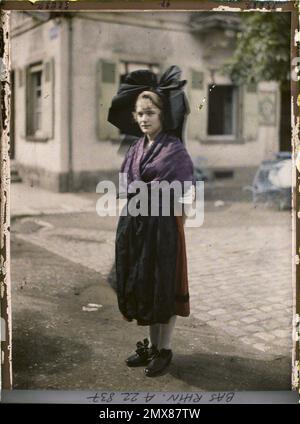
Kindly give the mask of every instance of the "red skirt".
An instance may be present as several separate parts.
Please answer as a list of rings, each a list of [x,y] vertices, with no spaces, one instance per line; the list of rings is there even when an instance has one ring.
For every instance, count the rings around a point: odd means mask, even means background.
[[[187,260],[185,238],[183,219],[181,216],[177,216],[176,218],[179,237],[178,236],[177,249],[177,255],[176,278],[175,301],[176,315],[185,317],[189,316],[190,312],[189,294],[188,279]]]

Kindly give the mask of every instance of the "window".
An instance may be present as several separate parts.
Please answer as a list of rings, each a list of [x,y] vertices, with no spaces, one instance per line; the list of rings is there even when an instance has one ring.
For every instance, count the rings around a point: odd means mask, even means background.
[[[46,60],[27,65],[23,68],[22,73],[24,76],[24,85],[19,88],[21,97],[23,97],[25,105],[25,112],[23,132],[25,134],[26,140],[37,142],[45,142],[54,138],[55,130],[54,124],[55,92],[54,88],[55,76],[55,64],[53,58],[44,58]],[[21,74],[19,76],[19,81],[20,83]]]
[[[28,135],[33,136],[40,136],[42,129],[42,64],[38,64],[29,67],[28,72]]]
[[[159,67],[156,63],[148,63],[136,61],[129,61],[125,60],[121,61],[111,58],[109,59],[100,59],[97,63],[97,88],[96,92],[97,100],[97,125],[96,129],[99,140],[107,140],[120,142],[120,131],[107,121],[111,100],[116,93],[121,83],[123,83],[127,75],[131,72],[140,69],[147,69],[152,71],[158,75]]]
[[[208,124],[208,136],[236,136],[236,129],[237,95],[237,88],[232,85],[209,85]]]
[[[159,72],[159,65],[157,64],[153,64],[138,62],[130,62],[124,61],[120,63],[120,83],[124,83],[125,78],[130,72],[141,69],[146,69],[150,70],[156,74],[160,73]]]

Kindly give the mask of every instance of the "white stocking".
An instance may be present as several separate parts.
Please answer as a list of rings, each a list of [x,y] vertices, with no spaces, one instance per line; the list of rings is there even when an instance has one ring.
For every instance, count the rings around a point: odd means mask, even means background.
[[[160,328],[160,332],[159,349],[170,349],[170,346],[172,334],[175,326],[177,316],[175,315],[170,318],[170,319],[168,323],[164,324],[159,324]]]
[[[160,334],[160,324],[152,324],[154,325],[150,325],[149,328],[150,338],[151,346],[156,345],[154,346],[158,347]]]

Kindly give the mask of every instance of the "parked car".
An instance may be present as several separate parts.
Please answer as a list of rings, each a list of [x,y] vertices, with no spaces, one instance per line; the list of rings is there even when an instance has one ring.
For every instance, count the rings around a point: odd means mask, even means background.
[[[197,156],[192,158],[194,166],[194,174],[196,181],[205,181],[205,182],[213,180],[213,175],[211,171],[206,167],[206,163],[207,159],[205,157],[201,156]]]
[[[251,189],[253,194],[253,200],[254,204],[260,203],[264,203],[271,206],[275,206],[282,210],[291,208],[292,200],[292,160],[290,152],[279,152],[274,160],[263,161],[259,167],[254,177]]]

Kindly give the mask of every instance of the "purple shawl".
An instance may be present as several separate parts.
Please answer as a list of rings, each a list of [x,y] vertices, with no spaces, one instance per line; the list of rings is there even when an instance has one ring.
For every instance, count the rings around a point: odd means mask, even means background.
[[[130,147],[121,167],[120,173],[127,173],[127,181],[128,187],[133,181],[140,180],[150,184],[154,181],[166,181],[170,183],[176,180],[182,183],[189,181],[195,183],[193,172],[193,163],[185,147],[179,138],[162,131],[155,139],[152,145],[144,152],[145,135]]]

